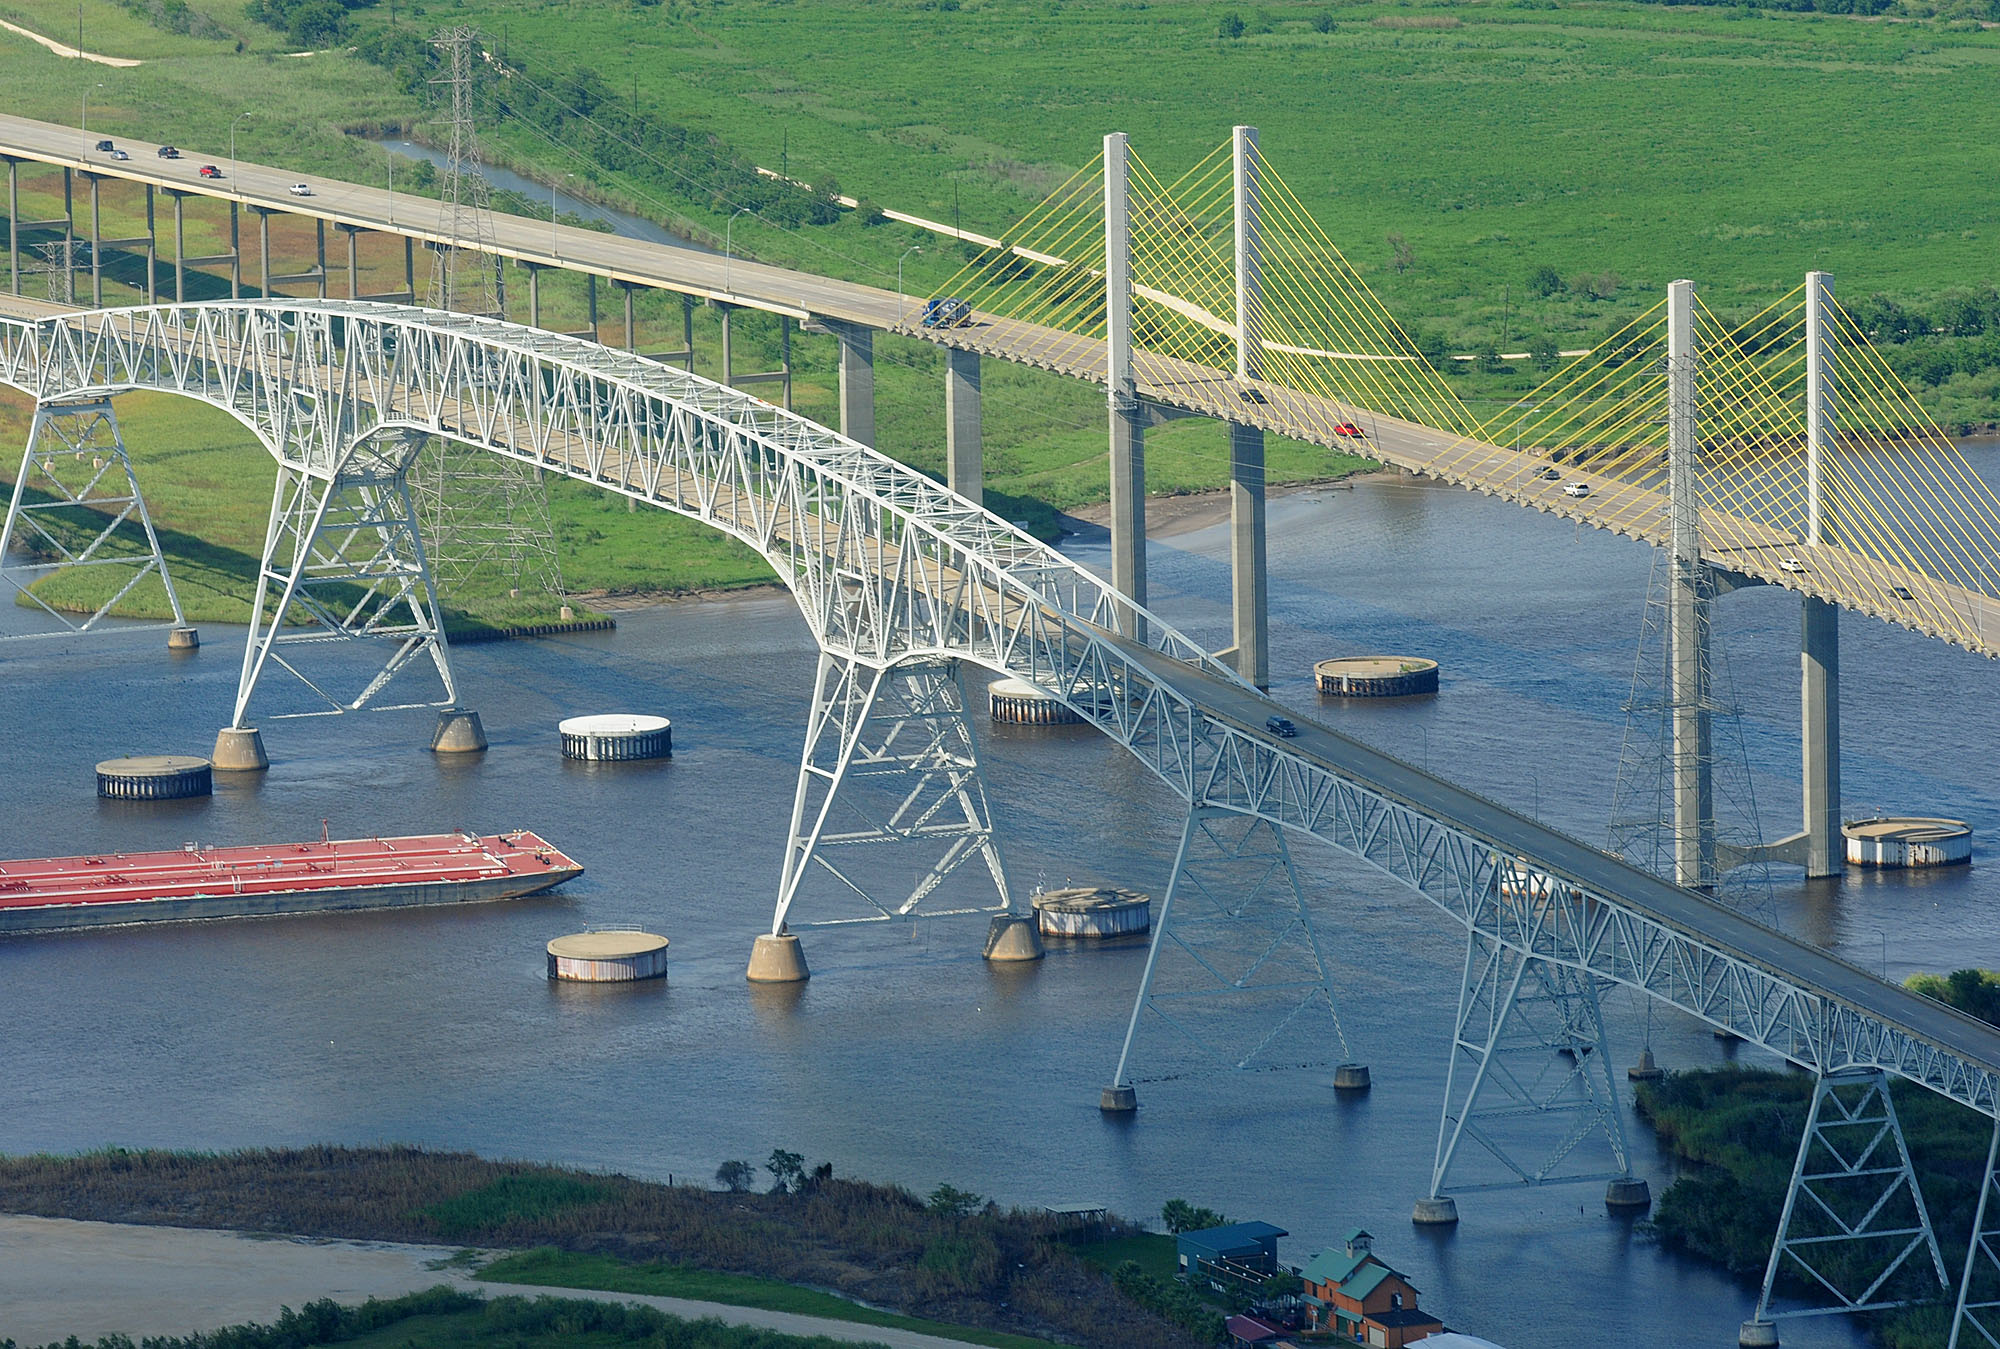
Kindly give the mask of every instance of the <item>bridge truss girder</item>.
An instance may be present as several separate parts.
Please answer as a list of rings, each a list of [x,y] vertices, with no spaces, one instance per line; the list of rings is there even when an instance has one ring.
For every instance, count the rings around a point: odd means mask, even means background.
[[[792,590],[823,651],[876,667],[914,659],[963,659],[1041,686],[1133,754],[1185,801],[1233,810],[1316,838],[1419,893],[1452,921],[1519,955],[1639,990],[1816,1072],[1866,1066],[1904,1077],[1993,1117],[2000,1063],[1785,971],[1790,944],[1697,895],[1669,890],[1677,920],[1638,899],[1659,882],[1631,871],[1629,893],[1564,868],[1575,847],[1529,820],[1426,782],[1418,770],[1352,752],[1368,771],[1354,771],[1215,710],[1205,698],[1250,696],[1249,687],[1197,645],[1052,550],[909,468],[751,396],[628,354],[500,322],[355,302],[272,301],[109,311],[34,322],[0,322],[0,378],[46,400],[152,387],[202,399],[237,415],[285,463],[330,475],[349,446],[372,430],[405,429],[452,437],[700,520],[758,549]],[[1546,880],[1547,890],[1503,894],[1501,876],[1515,870]],[[1456,804],[1443,817],[1387,783],[1402,783]],[[1521,857],[1506,838],[1531,840],[1539,855]],[[1965,1044],[1990,1033],[1966,1023]],[[1880,1006],[1907,995],[1883,988]]]

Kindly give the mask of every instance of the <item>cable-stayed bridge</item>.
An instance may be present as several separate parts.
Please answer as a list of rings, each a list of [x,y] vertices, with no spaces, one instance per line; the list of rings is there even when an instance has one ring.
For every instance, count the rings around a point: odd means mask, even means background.
[[[869,430],[865,377],[872,331],[894,331],[1102,381],[1109,389],[1121,584],[1107,585],[977,507],[977,454],[953,454],[954,491],[751,396],[631,354],[525,327],[352,300],[249,301],[80,314],[0,324],[0,378],[31,393],[49,416],[91,415],[128,388],[172,390],[228,410],[258,435],[280,465],[260,591],[230,731],[243,732],[260,679],[276,665],[307,677],[296,638],[390,638],[390,657],[345,708],[372,705],[393,678],[430,665],[452,695],[449,657],[409,503],[406,470],[422,436],[444,435],[707,522],[757,547],[796,593],[823,651],[772,929],[758,944],[764,975],[805,976],[792,922],[821,868],[886,915],[912,913],[974,856],[996,880],[995,949],[1033,945],[1005,876],[956,667],[964,661],[1035,683],[1129,750],[1190,805],[1175,885],[1223,821],[1277,838],[1293,909],[1276,936],[1306,959],[1307,976],[1266,986],[1336,1003],[1283,837],[1306,833],[1412,887],[1467,930],[1466,973],[1426,1215],[1445,1217],[1461,1142],[1478,1142],[1524,1184],[1575,1178],[1579,1144],[1608,1151],[1613,1186],[1631,1180],[1598,1003],[1609,986],[1636,988],[1821,1075],[1794,1193],[1827,1180],[1807,1160],[1831,1128],[1873,1129],[1875,1139],[1834,1178],[1872,1191],[1861,1211],[1780,1230],[1772,1271],[1841,1244],[1890,1250],[1857,1285],[1825,1281],[1824,1311],[1903,1301],[1911,1273],[1948,1280],[1883,1083],[1896,1075],[1996,1116],[1997,1033],[1406,764],[1315,726],[1293,739],[1264,728],[1277,706],[1256,692],[1262,613],[1239,610],[1237,651],[1218,661],[1144,609],[1143,429],[1176,409],[1232,422],[1239,500],[1255,504],[1238,573],[1261,573],[1261,431],[1370,448],[1385,460],[1666,545],[1681,576],[1685,643],[1705,640],[1706,572],[1782,585],[1808,595],[1806,657],[1827,672],[1826,611],[1847,606],[1986,652],[1988,493],[1930,429],[1889,419],[1908,397],[1884,381],[1863,401],[1866,352],[1819,277],[1749,328],[1722,325],[1686,286],[1589,359],[1564,367],[1514,424],[1476,427],[1406,337],[1353,283],[1322,300],[1267,300],[1277,270],[1242,208],[1272,181],[1240,132],[1229,158],[1232,309],[1214,285],[1215,223],[1112,148],[1101,203],[1102,256],[1057,237],[1004,240],[947,290],[974,300],[970,326],[926,327],[902,297],[772,269],[501,218],[493,247],[505,257],[785,314],[832,329],[843,342],[843,421]],[[313,214],[340,226],[450,247],[449,237],[399,226],[357,187],[290,202],[235,165],[234,207]],[[895,841],[938,858],[906,899],[872,900],[829,855],[862,841]],[[1983,1204],[1961,1292],[1960,1326],[1992,1325],[2000,1288]],[[842,827],[839,812],[862,778],[894,775],[911,786],[897,812]],[[162,186],[154,165],[106,165],[31,146],[1,125],[11,155]],[[1715,865],[1696,783],[1688,783],[1684,879],[1705,885]],[[1534,1052],[1570,1065],[1547,1087],[1513,1070],[1523,1029]],[[1690,744],[1700,737],[1707,693],[1697,679],[1675,693]],[[1169,220],[1164,243],[1131,222],[1135,175],[1147,221]],[[330,583],[366,591],[352,608],[312,601]],[[1521,1123],[1565,1121],[1553,1145],[1522,1140]],[[1122,1055],[1106,1104],[1129,1104],[1132,1090]],[[1174,939],[1169,889],[1153,953]],[[1817,808],[1838,825],[1837,777]],[[1310,329],[1315,303],[1344,327]]]

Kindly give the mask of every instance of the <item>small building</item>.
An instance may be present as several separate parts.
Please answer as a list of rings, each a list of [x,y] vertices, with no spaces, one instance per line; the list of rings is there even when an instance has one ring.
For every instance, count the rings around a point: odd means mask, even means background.
[[[1268,1223],[1253,1221],[1182,1233],[1176,1239],[1180,1277],[1220,1277],[1237,1281],[1265,1278],[1280,1272],[1277,1256],[1277,1241],[1289,1233]]]
[[[1251,1346],[1260,1349],[1274,1345],[1282,1339],[1285,1333],[1281,1328],[1257,1316],[1246,1314],[1229,1316],[1225,1321],[1224,1328],[1230,1345]]]
[[[1397,1349],[1443,1331],[1442,1320],[1418,1309],[1418,1292],[1403,1275],[1372,1253],[1372,1235],[1357,1227],[1348,1233],[1341,1245],[1319,1253],[1301,1272],[1305,1303],[1314,1329],[1379,1349]]]

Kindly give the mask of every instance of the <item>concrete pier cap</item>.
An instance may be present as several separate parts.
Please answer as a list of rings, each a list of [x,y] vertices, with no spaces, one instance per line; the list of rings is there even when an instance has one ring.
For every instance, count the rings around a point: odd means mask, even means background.
[[[1628,1079],[1634,1082],[1651,1082],[1663,1079],[1665,1071],[1659,1067],[1650,1047],[1645,1047],[1642,1051],[1636,1064],[1627,1070]]]
[[[787,932],[776,934],[759,934],[755,940],[747,971],[747,980],[758,983],[795,983],[809,980],[810,972],[797,936]]]
[[[1742,1323],[1739,1332],[1739,1349],[1776,1349],[1780,1342],[1775,1324],[1767,1320],[1750,1319]]]
[[[998,963],[1032,962],[1043,958],[1045,950],[1033,916],[1006,913],[993,916],[985,941],[983,955],[986,960]]]
[[[1415,1204],[1412,1215],[1412,1222],[1417,1225],[1440,1226],[1456,1224],[1459,1220],[1455,1199],[1449,1196],[1438,1195],[1420,1197]]]
[[[267,770],[271,766],[257,727],[226,727],[219,730],[211,759],[214,770],[226,772],[255,772]]]
[[[1136,1111],[1136,1090],[1132,1085],[1114,1084],[1103,1088],[1100,1094],[1099,1109],[1106,1114],[1124,1114]]]
[[[431,750],[440,753],[474,753],[486,751],[488,744],[479,715],[476,711],[460,708],[448,708],[440,711],[438,723],[430,743]]]
[[[200,643],[198,630],[192,627],[176,627],[170,630],[167,644],[170,651],[193,651],[199,649]]]
[[[1336,1066],[1333,1084],[1336,1091],[1345,1092],[1367,1092],[1372,1086],[1370,1070],[1367,1065],[1355,1063],[1344,1063]]]

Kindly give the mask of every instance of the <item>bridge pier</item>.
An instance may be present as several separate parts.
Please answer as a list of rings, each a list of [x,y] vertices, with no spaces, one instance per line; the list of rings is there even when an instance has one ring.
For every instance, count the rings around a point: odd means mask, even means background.
[[[822,650],[819,661],[771,931],[758,939],[748,975],[755,982],[781,982],[795,961],[798,980],[808,976],[788,919],[808,877],[821,869],[866,907],[859,916],[835,917],[830,923],[913,918],[956,872],[976,859],[982,863],[1001,901],[997,906],[955,907],[947,912],[993,916],[985,954],[992,960],[1034,960],[1042,954],[1029,911],[1011,896],[968,716],[957,661],[916,661],[880,668]],[[867,880],[847,858],[861,846],[917,842],[932,859],[904,899],[876,899]]]
[[[336,450],[333,473],[324,477],[288,454],[280,461],[235,703],[228,730],[247,730],[249,703],[268,665],[274,663],[296,677],[326,705],[319,713],[355,711],[370,705],[405,666],[427,656],[442,684],[442,698],[398,706],[457,708],[457,692],[434,585],[407,476],[425,437],[418,433],[383,432]],[[335,646],[357,639],[378,639],[393,645],[379,672],[351,699],[327,691],[328,678],[304,673],[284,653],[302,643],[318,647],[332,639]],[[286,628],[286,617],[308,623]]]
[[[873,366],[873,330],[825,320],[824,326],[834,333],[839,343],[838,376],[841,433],[848,438],[873,448],[876,442],[876,423]]]
[[[1229,424],[1231,464],[1230,474],[1233,659],[1237,673],[1260,690],[1270,688],[1268,641],[1268,579],[1266,553],[1265,437],[1260,429],[1233,423]]]
[[[947,347],[945,351],[945,401],[948,487],[956,494],[976,504],[982,503],[983,494],[983,472],[981,359],[978,353]]]
[[[1330,1041],[1338,1048],[1336,1081],[1358,1090],[1368,1070],[1355,1062],[1339,1014],[1330,961],[1323,948],[1282,828],[1266,820],[1199,800],[1190,805],[1171,873],[1154,920],[1150,947],[1112,1080],[1101,1092],[1099,1108],[1113,1113],[1136,1108],[1136,1087],[1128,1072],[1141,1025],[1149,1012],[1193,1046],[1202,1066],[1224,1065],[1236,1069],[1308,1061]],[[1205,1034],[1193,1024],[1195,1016],[1218,1027]]]
[[[102,261],[102,240],[100,202],[101,178],[95,174],[86,174],[89,186],[92,308],[103,308]]]
[[[16,542],[32,545],[37,558],[8,569],[3,578],[20,595],[74,632],[91,632],[143,579],[157,573],[173,616],[170,626],[177,633],[190,633],[109,398],[38,402],[0,536],[0,557]],[[127,574],[122,585],[82,622],[48,605],[30,587],[43,577],[69,567],[123,569]],[[128,521],[140,525],[150,551],[139,557],[109,551],[114,536]],[[26,498],[32,488],[49,496],[49,501],[34,504]],[[77,507],[86,508],[89,525],[76,524]]]
[[[1693,281],[1670,282],[1668,308],[1668,511],[1670,564],[1668,610],[1668,689],[1674,882],[1697,889],[1712,886],[1717,878],[1712,764],[1713,760],[1709,651],[1710,633],[1710,592],[1700,551],[1698,456],[1697,355]]]
[[[1141,609],[1147,603],[1144,441],[1144,414],[1138,398],[1132,357],[1128,139],[1124,133],[1113,133],[1105,137],[1104,150],[1107,393],[1109,412],[1109,500],[1113,588]],[[1127,636],[1144,637],[1139,619],[1129,612],[1124,615]]]
[[[1818,1076],[1754,1316],[1744,1324],[1741,1343],[1775,1344],[1776,1322],[1789,1317],[1888,1310],[1952,1291],[1884,1072],[1874,1067],[1847,1067]],[[1809,1288],[1813,1303],[1773,1312],[1771,1295],[1781,1270]]]

